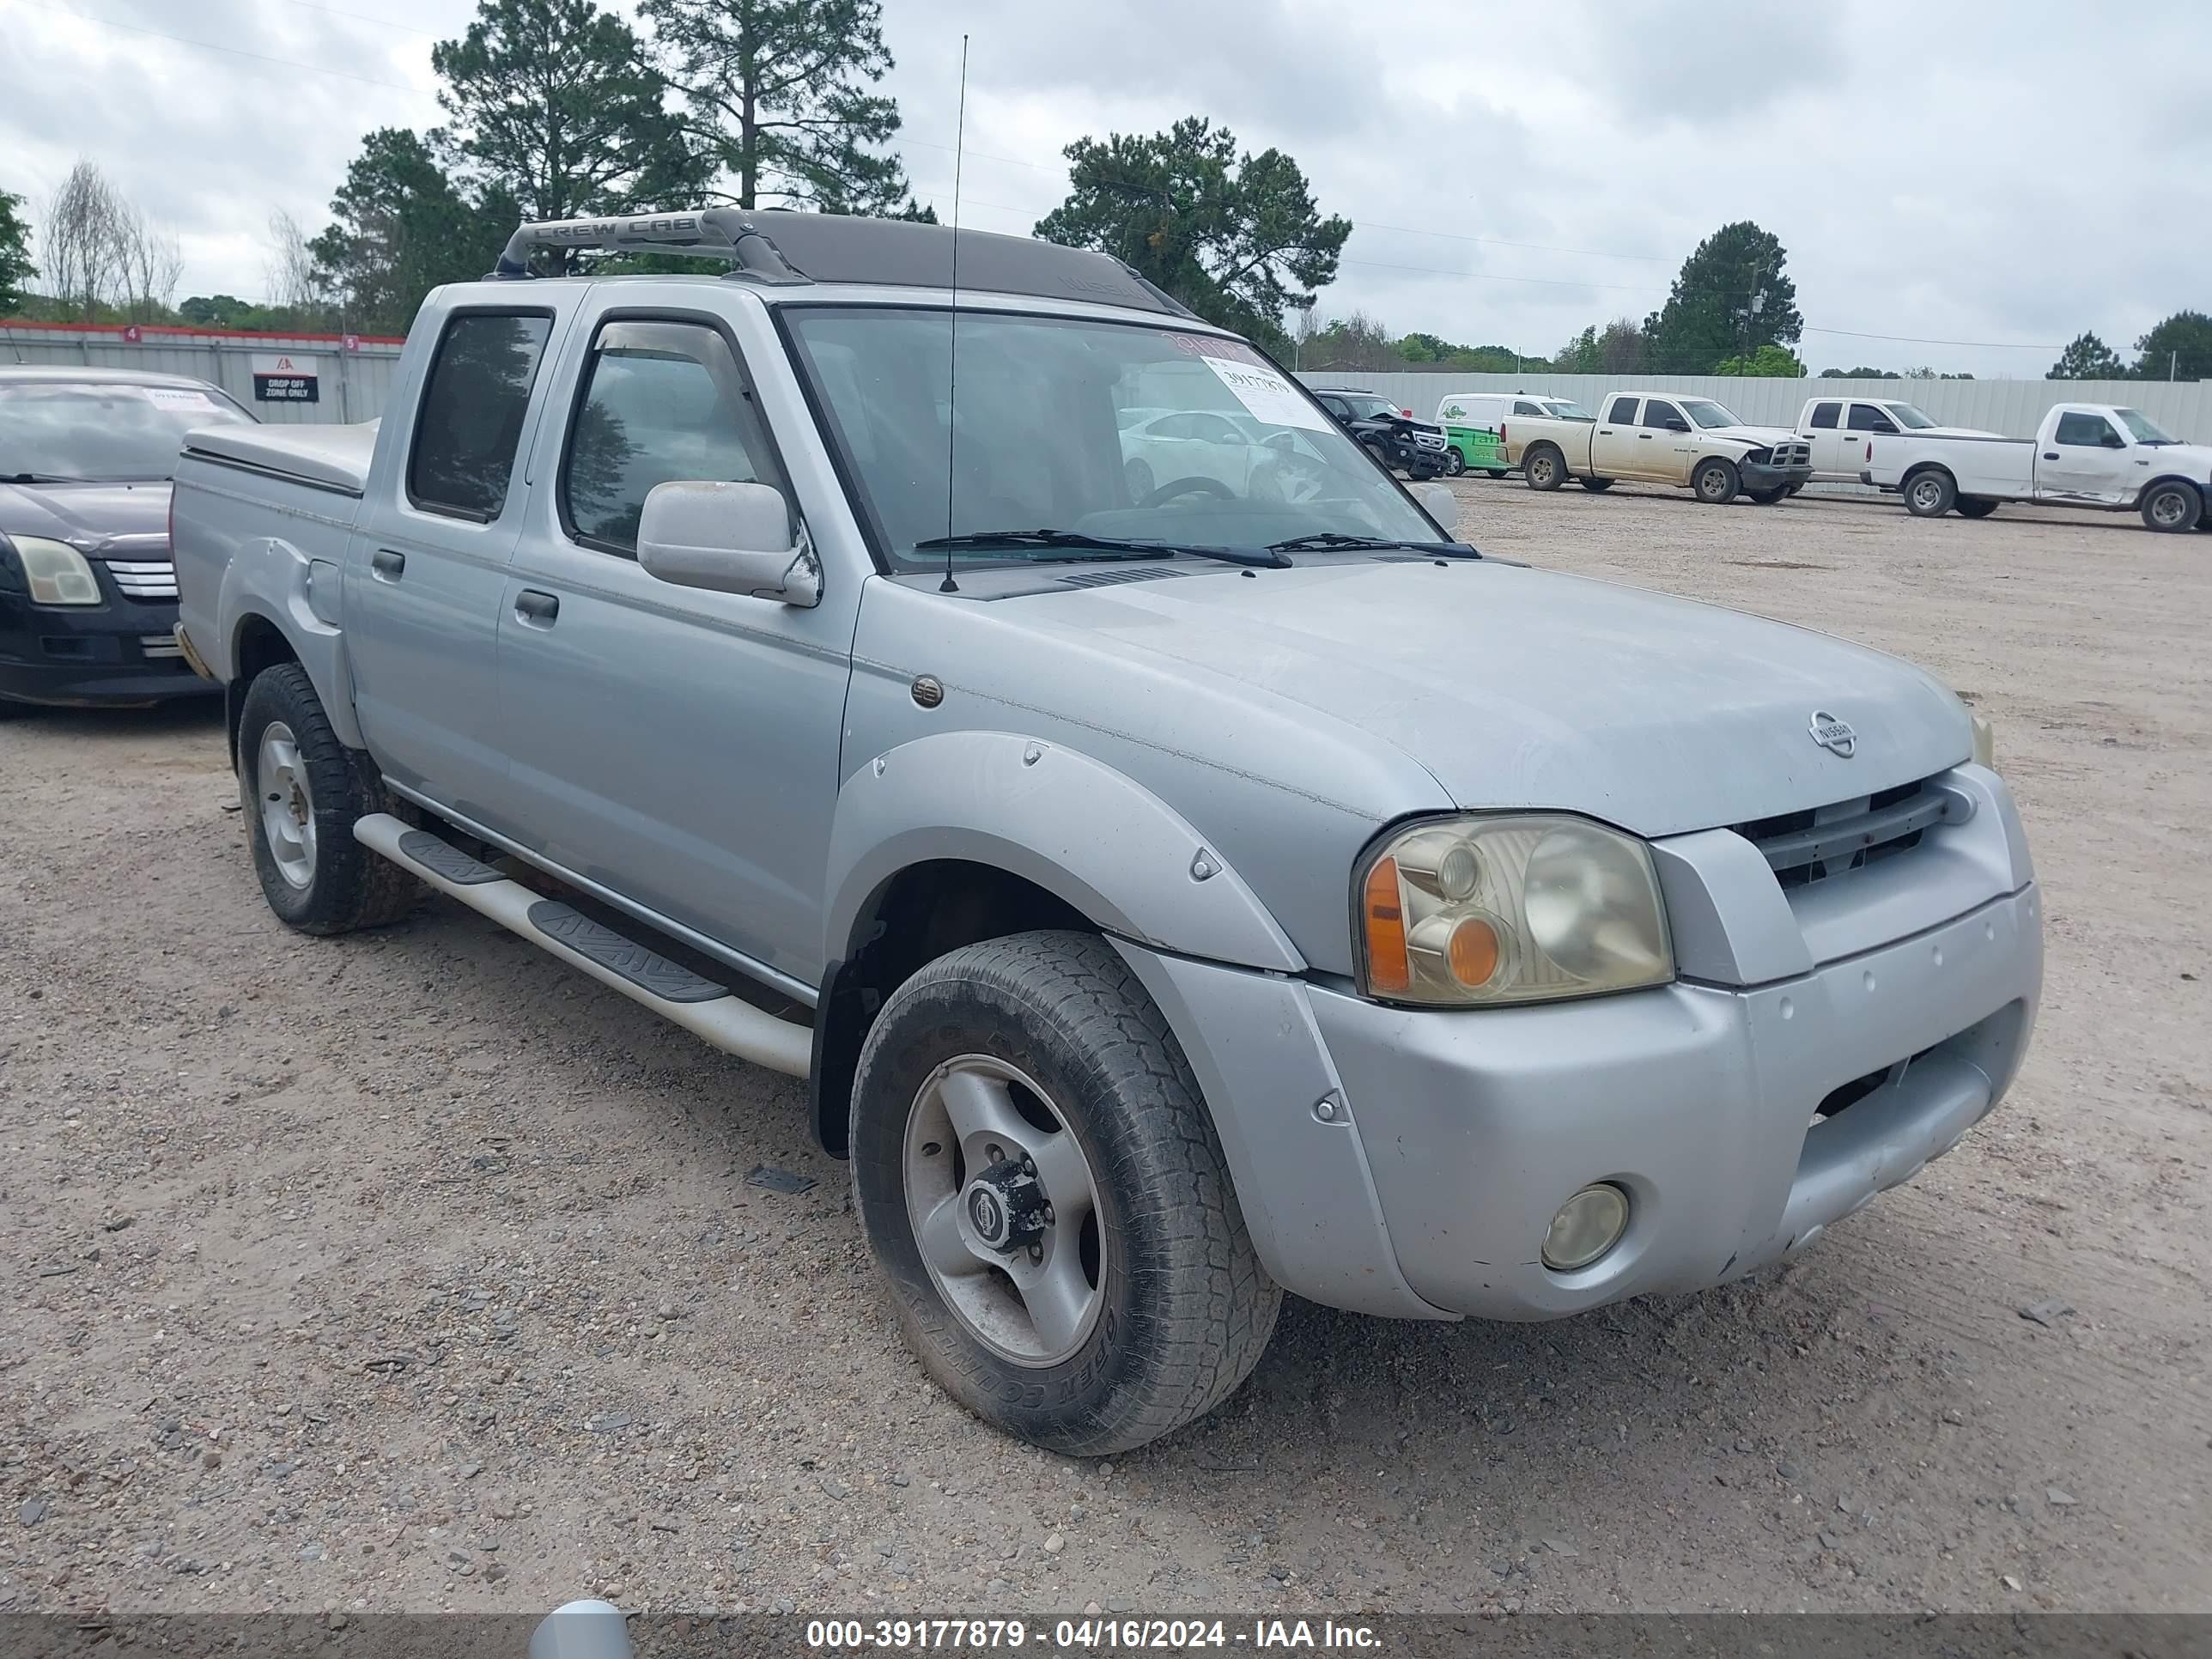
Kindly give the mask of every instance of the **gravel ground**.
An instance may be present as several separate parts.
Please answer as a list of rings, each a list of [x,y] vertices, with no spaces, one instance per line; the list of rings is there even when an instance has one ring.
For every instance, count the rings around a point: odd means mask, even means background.
[[[2026,513],[1924,524],[1868,499],[1707,510],[1670,491],[1553,495],[1464,480],[1466,532],[1492,551],[1805,622],[1918,659],[1993,716],[2048,890],[2049,969],[2040,1030],[2011,1102],[1958,1152],[1783,1269],[1704,1297],[1646,1300],[1550,1327],[1375,1324],[1293,1302],[1252,1382],[1207,1422],[1118,1463],[1070,1464],[987,1431],[939,1396],[898,1346],[850,1215],[842,1168],[811,1150],[799,1087],[718,1054],[448,902],[387,933],[325,944],[289,936],[267,913],[248,871],[216,718],[198,714],[41,714],[0,723],[0,1608],[535,1608],[600,1591],[630,1607],[884,1611],[1645,1609],[2212,1607],[2212,1389],[2206,1364],[2212,891],[2201,837],[2212,816],[2211,536],[2153,537],[2124,518]],[[814,1179],[795,1197],[747,1183],[763,1164]]]

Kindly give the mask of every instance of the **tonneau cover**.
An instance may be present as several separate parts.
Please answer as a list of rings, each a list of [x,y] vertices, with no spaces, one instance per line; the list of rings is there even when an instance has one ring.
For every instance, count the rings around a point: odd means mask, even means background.
[[[185,453],[285,475],[313,485],[358,495],[364,493],[380,422],[372,421],[352,424],[225,425],[193,429],[185,438]]]

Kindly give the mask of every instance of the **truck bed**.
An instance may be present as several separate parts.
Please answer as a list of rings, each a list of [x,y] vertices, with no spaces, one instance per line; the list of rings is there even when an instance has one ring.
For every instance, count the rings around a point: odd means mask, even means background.
[[[217,463],[280,476],[314,487],[358,497],[365,491],[379,422],[351,424],[230,425],[195,429],[185,435],[185,453]]]

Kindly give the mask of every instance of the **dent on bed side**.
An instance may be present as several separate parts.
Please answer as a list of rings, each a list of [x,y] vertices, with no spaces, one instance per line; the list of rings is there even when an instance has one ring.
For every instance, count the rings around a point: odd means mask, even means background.
[[[1280,972],[1302,970],[1304,960],[1258,897],[1190,823],[1135,781],[1072,749],[1014,733],[971,731],[934,734],[899,745],[861,765],[841,788],[826,868],[825,959],[849,956],[856,924],[872,898],[902,869],[932,860],[962,859],[1004,869],[1060,897],[1103,930],[1181,953]]]
[[[317,558],[282,538],[263,537],[243,542],[232,556],[223,574],[219,611],[228,671],[235,678],[249,666],[240,659],[239,642],[256,617],[276,629],[313,683],[337,738],[351,748],[366,746],[353,709],[353,686],[343,629],[343,584],[341,568],[331,561]]]

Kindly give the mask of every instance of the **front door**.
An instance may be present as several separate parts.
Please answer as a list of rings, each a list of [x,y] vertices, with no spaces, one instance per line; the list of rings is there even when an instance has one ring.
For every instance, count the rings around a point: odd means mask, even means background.
[[[731,318],[626,308],[603,288],[580,316],[562,382],[576,388],[574,406],[547,423],[532,465],[542,505],[513,560],[499,619],[500,721],[532,850],[640,906],[810,987],[819,978],[823,863],[834,803],[858,584],[830,587],[816,608],[674,586],[653,577],[636,561],[637,527],[647,492],[662,481],[702,480],[766,483],[795,499],[759,408],[738,329],[751,325],[754,361],[775,348],[764,313]]]
[[[1639,400],[1632,396],[1614,397],[1601,413],[1591,435],[1591,469],[1596,476],[1606,477],[1632,477],[1643,476],[1638,469],[1638,432],[1636,424]]]
[[[516,461],[545,395],[541,366],[559,323],[556,303],[544,307],[460,309],[446,318],[415,404],[409,453],[375,470],[351,545],[344,576],[346,641],[354,677],[354,708],[371,751],[387,775],[453,811],[496,830],[511,825],[504,786],[507,762],[495,720],[495,638],[510,553],[517,540],[527,495]]]
[[[1688,420],[1675,404],[1656,398],[1646,400],[1638,434],[1637,456],[1640,469],[1638,476],[1657,482],[1677,484],[1686,483],[1692,452],[1692,435]]]
[[[2060,415],[2051,443],[2038,452],[2035,467],[2036,494],[2039,499],[2085,501],[2110,504],[2126,502],[2141,486],[2143,476],[2130,453],[2125,435],[2104,415],[2088,411],[2069,411]]]

